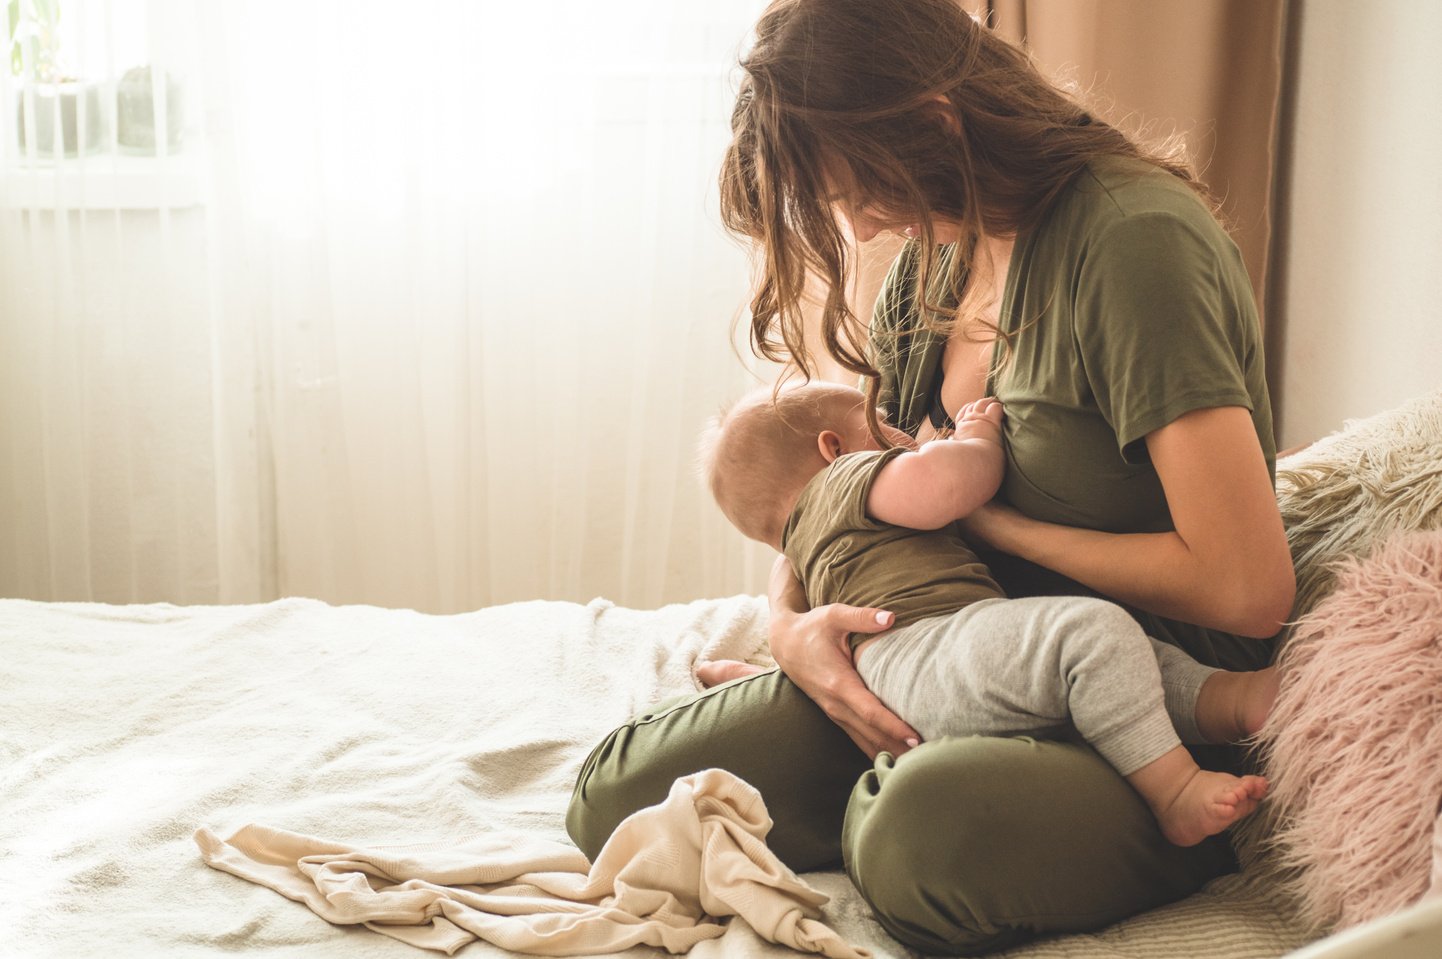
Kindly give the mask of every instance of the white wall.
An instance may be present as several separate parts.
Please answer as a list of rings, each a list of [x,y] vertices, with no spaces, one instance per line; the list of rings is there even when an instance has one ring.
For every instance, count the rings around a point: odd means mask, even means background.
[[[1370,415],[1442,385],[1442,55],[1442,4],[1417,0],[1305,0],[1300,9],[1300,36],[1291,180],[1282,224],[1286,235],[1281,376],[1273,384],[1274,402],[1280,409],[1280,443],[1285,448],[1339,429],[1344,419]]]

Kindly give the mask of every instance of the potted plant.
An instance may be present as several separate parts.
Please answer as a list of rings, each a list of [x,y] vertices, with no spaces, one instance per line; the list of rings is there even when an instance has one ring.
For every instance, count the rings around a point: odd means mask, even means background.
[[[140,66],[128,70],[119,81],[117,88],[117,143],[122,153],[154,155],[157,151],[155,88],[151,66]],[[182,112],[181,87],[174,77],[164,70],[159,70],[162,97],[165,104],[165,140],[167,152],[174,153],[180,148],[182,137]]]
[[[60,154],[71,157],[100,151],[104,144],[102,101],[99,84],[66,76],[60,60],[60,0],[6,0],[11,73],[19,79],[16,101],[17,142],[22,156],[33,152],[44,160]]]

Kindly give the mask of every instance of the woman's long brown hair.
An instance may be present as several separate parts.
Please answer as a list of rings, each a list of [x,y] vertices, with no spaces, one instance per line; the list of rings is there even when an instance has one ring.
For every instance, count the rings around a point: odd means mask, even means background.
[[[979,236],[1011,237],[1033,229],[1068,183],[1096,158],[1114,156],[1147,159],[1207,195],[1177,148],[1148,151],[1088,111],[1039,73],[1027,55],[979,24],[953,0],[775,0],[757,23],[754,46],[740,60],[744,72],[732,119],[733,136],[720,175],[722,216],[727,229],[756,242],[759,273],[750,311],[752,349],[765,359],[792,364],[809,379],[813,368],[803,334],[802,302],[809,273],[827,287],[821,320],[822,346],[842,367],[867,379],[869,421],[874,434],[879,375],[866,354],[868,331],[849,310],[850,243],[836,222],[830,192],[840,189],[853,210],[863,206],[898,223],[919,225],[920,266],[915,299],[929,328],[949,333],[983,294],[960,290],[971,256],[957,255],[941,289],[961,302],[956,310],[942,310],[927,297],[937,256],[933,217],[962,224],[958,253],[972,250]]]

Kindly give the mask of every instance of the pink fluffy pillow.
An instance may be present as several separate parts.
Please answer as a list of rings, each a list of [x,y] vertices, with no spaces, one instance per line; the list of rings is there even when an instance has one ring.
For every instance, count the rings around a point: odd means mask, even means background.
[[[1316,927],[1346,927],[1397,911],[1427,894],[1433,871],[1433,847],[1442,797],[1442,530],[1394,534],[1366,559],[1342,562],[1335,590],[1299,622],[1280,659],[1284,674],[1277,705],[1258,738],[1272,782],[1271,805],[1278,827],[1271,840],[1278,849],[1305,918]]]

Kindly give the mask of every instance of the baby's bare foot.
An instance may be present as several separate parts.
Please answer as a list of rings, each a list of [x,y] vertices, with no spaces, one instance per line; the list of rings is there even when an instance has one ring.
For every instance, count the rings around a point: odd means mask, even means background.
[[[1156,812],[1164,837],[1178,846],[1195,846],[1209,836],[1222,832],[1236,822],[1254,812],[1267,791],[1268,783],[1263,777],[1250,775],[1242,777],[1199,769],[1194,773],[1167,807]]]
[[[696,676],[703,686],[709,688],[727,682],[766,671],[766,668],[736,660],[719,660],[700,663],[696,669]]]

